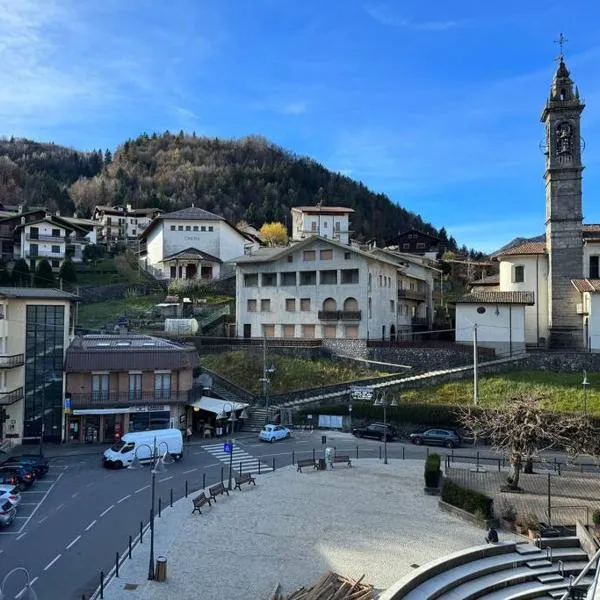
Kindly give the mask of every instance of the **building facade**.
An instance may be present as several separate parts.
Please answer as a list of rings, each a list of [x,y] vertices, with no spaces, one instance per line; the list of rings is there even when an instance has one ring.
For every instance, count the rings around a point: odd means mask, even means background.
[[[430,234],[412,228],[399,234],[397,240],[397,247],[399,252],[421,255],[436,259],[438,253],[442,252],[441,243],[439,238]]]
[[[98,231],[98,242],[110,246],[120,243],[130,244],[137,243],[139,237],[156,216],[160,215],[163,211],[156,208],[140,208],[136,209],[132,208],[131,203],[124,206],[115,206],[97,205],[94,210],[93,219],[99,224]]]
[[[346,207],[328,206],[321,206],[320,204],[312,207],[306,206],[295,207],[291,209],[292,223],[292,240],[299,241],[311,236],[317,235],[326,239],[331,239],[342,244],[349,244],[350,236],[349,219],[354,210]]]
[[[6,410],[8,419],[4,425],[3,437],[17,443],[38,442],[43,431],[44,441],[59,442],[64,438],[63,383],[63,366],[66,350],[74,336],[74,329],[77,297],[61,290],[30,288],[0,288],[0,406]]]
[[[199,364],[198,354],[194,347],[151,336],[126,334],[122,335],[89,335],[77,337],[67,350],[65,364],[66,398],[70,406],[70,414],[68,418],[68,436],[71,441],[88,442],[111,442],[127,432],[176,427],[184,430],[193,382],[193,371]]]

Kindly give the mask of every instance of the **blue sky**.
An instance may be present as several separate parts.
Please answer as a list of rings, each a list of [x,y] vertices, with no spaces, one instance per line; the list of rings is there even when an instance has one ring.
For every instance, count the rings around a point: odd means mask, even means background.
[[[475,0],[380,0],[0,0],[0,134],[30,137],[83,149],[110,148],[143,132],[181,129],[227,138],[259,133],[299,155],[309,155],[329,168],[351,176],[453,235],[459,243],[490,252],[518,235],[536,235],[544,231],[543,156],[538,148],[544,132],[538,119],[552,79],[558,47],[553,42],[562,30],[568,39],[566,61],[587,105],[582,123],[585,141],[584,208],[585,222],[600,222],[600,113],[600,43],[597,33],[600,5],[595,1],[506,0],[500,4]]]

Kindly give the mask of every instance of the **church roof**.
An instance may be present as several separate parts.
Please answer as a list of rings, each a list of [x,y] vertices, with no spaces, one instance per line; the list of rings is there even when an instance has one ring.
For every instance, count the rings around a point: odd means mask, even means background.
[[[165,257],[161,262],[165,262],[173,260],[204,260],[219,263],[223,262],[220,259],[196,248],[190,247],[186,249]]]
[[[600,279],[578,279],[576,280],[572,280],[572,283],[577,290],[582,293],[585,292],[600,292]]]
[[[518,255],[530,255],[545,254],[546,250],[545,241],[524,241],[524,242],[513,245],[501,250],[494,254],[494,257]]]
[[[509,292],[489,291],[477,291],[465,295],[456,300],[456,303],[467,304],[521,304],[534,305],[534,292],[527,291],[523,292],[513,291]]]

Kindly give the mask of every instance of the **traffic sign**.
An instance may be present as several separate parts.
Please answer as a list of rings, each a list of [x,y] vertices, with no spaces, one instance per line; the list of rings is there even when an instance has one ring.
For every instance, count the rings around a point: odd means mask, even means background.
[[[373,388],[369,386],[350,386],[350,393],[353,400],[359,400],[368,401],[372,399],[373,395]]]
[[[233,445],[231,441],[226,441],[225,443],[224,441],[223,452],[226,453],[230,454],[232,453]]]

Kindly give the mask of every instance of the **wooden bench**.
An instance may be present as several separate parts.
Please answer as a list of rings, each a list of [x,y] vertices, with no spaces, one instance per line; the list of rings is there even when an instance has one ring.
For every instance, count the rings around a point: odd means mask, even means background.
[[[235,477],[235,485],[234,489],[240,489],[241,492],[241,485],[245,483],[256,485],[255,480],[255,478],[249,473],[245,473]]]
[[[346,463],[348,467],[351,467],[351,460],[349,456],[350,455],[335,455],[332,461],[332,469],[334,463]]]
[[[216,495],[223,495],[225,492],[229,497],[229,490],[224,486],[223,481],[209,488],[210,500],[214,500],[216,503]]]
[[[200,514],[202,514],[200,509],[203,505],[207,504],[211,507],[211,499],[207,498],[204,491],[197,496],[193,500],[193,505],[194,507],[192,513],[193,515],[196,511]]]
[[[297,472],[302,472],[302,468],[312,466],[314,470],[315,469],[317,468],[317,464],[315,460],[313,459],[305,459],[301,460],[298,460],[296,464],[297,464]]]

